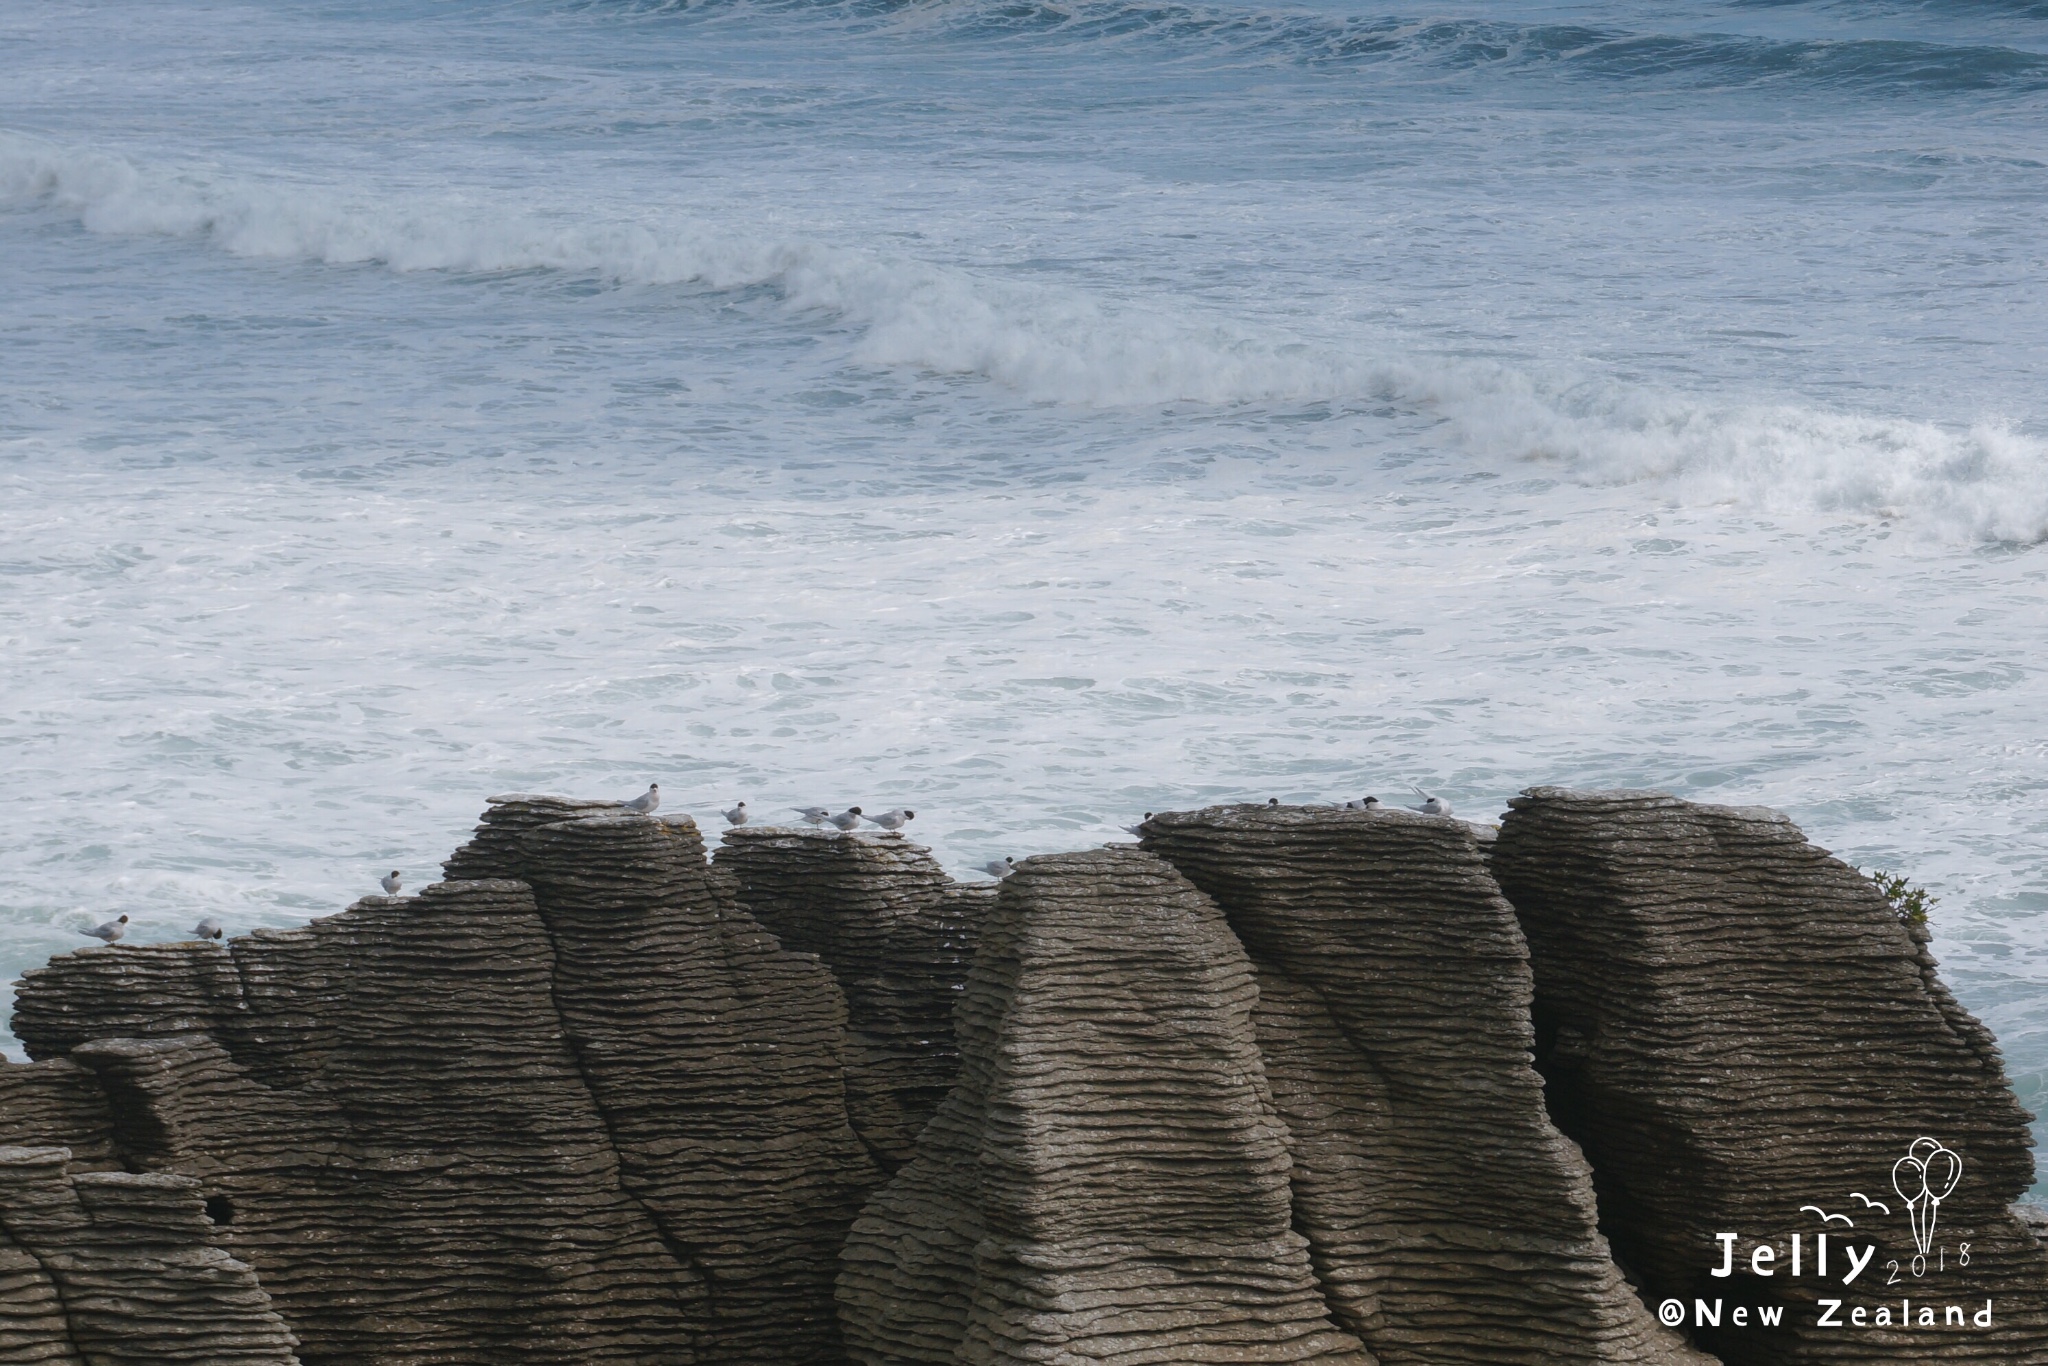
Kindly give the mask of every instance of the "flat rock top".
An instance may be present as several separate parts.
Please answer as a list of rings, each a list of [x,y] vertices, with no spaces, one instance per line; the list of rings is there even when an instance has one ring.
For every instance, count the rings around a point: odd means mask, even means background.
[[[1699,818],[1715,818],[1789,826],[1793,824],[1788,816],[1774,809],[1761,806],[1735,806],[1689,801],[1661,791],[1626,789],[1583,790],[1552,786],[1535,786],[1510,799],[1508,805],[1515,809],[1526,809],[1540,805],[1559,805],[1577,810],[1612,814],[1629,811],[1682,811]]]

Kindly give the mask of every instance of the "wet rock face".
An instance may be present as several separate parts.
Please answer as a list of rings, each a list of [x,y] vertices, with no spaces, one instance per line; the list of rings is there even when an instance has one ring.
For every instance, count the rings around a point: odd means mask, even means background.
[[[805,827],[743,827],[726,832],[713,865],[731,878],[734,898],[789,949],[819,956],[847,996],[849,1026],[846,1049],[848,1104],[857,1132],[884,1170],[892,1172],[913,1157],[917,1136],[945,1097],[959,1069],[952,1017],[971,965],[979,925],[994,888],[955,885],[924,848],[898,835],[853,838]]]
[[[865,1210],[847,1243],[839,1292],[850,1354],[861,1363],[1044,1361],[1158,1363],[1310,1362],[1367,1366],[1373,1357],[1331,1322],[1309,1267],[1305,1240],[1291,1227],[1287,1134],[1269,1099],[1250,1018],[1257,995],[1251,966],[1212,903],[1158,858],[1127,848],[1028,859],[1000,888],[957,1020],[963,1076],[926,1131],[917,1156]]]
[[[1512,801],[1492,863],[1529,936],[1535,975],[1539,1059],[1560,1124],[1582,1143],[1596,1171],[1603,1225],[1652,1298],[1706,1299],[1783,1306],[1786,1327],[1774,1332],[1701,1329],[1699,1339],[1730,1363],[2048,1361],[2048,1260],[2007,1206],[2032,1182],[2027,1117],[2014,1100],[1991,1038],[1938,983],[1924,934],[1903,924],[1867,880],[1808,843],[1792,823],[1767,811],[1697,805],[1657,794],[1536,789]],[[1961,1173],[1938,1211],[1920,1275],[1913,1221],[1893,1173],[1924,1136],[1953,1152]],[[1897,1330],[1902,1298],[1943,1320],[1947,1304],[1995,1308],[1991,1328]],[[1840,1313],[1884,1307],[1892,1329],[1820,1328],[1822,1298],[1843,1300]],[[1898,1173],[1924,1213],[1919,1174],[1943,1187],[1950,1159],[1920,1149],[1921,1165]],[[1858,1281],[1845,1286],[1845,1246],[1878,1249]],[[1721,1232],[1735,1232],[1734,1275],[1719,1279]],[[1833,1246],[1828,1278],[1816,1274],[1816,1235],[1827,1231]],[[1770,1278],[1750,1273],[1757,1246],[1773,1248]],[[1790,1276],[1792,1236],[1802,1239],[1803,1276]]]
[[[0,1147],[0,1360],[56,1366],[297,1366],[293,1337],[251,1270],[220,1247],[195,1180],[173,1176],[72,1172],[64,1148]]]
[[[1244,806],[1158,816],[1146,824],[1143,842],[1216,900],[1258,967],[1257,1041],[1276,1104],[1291,1137],[1294,1225],[1307,1235],[1316,1272],[1338,1322],[1387,1362],[1675,1362],[1697,1360],[1653,1320],[1621,1277],[1598,1230],[1590,1174],[1579,1151],[1551,1125],[1530,1059],[1532,983],[1524,937],[1464,824],[1405,812]]]

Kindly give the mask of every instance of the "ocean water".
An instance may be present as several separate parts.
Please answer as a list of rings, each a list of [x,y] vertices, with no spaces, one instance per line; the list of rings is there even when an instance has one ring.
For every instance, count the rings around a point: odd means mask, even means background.
[[[2048,252],[2048,5],[2017,0],[1397,5],[1109,0],[11,0],[0,13],[0,958],[7,975],[80,945],[79,927],[125,911],[144,942],[217,914],[236,932],[337,911],[395,865],[420,885],[498,790],[629,796],[651,781],[712,828],[729,802],[915,807],[913,831],[953,867],[1100,842],[1143,811],[1229,799],[1443,795],[1480,820],[1528,784],[1627,785],[1783,810],[1850,862],[1904,871],[1936,892],[1936,949],[1958,994],[1998,1032],[2029,1104],[2048,1104]]]

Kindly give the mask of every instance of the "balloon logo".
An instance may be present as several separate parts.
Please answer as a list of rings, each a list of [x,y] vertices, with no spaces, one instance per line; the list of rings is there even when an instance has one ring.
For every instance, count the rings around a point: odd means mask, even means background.
[[[1932,1245],[1940,1205],[1956,1188],[1962,1173],[1961,1157],[1933,1138],[1921,1137],[1912,1144],[1907,1156],[1895,1163],[1892,1175],[1893,1187],[1906,1203],[1913,1235],[1919,1253],[1925,1257]]]

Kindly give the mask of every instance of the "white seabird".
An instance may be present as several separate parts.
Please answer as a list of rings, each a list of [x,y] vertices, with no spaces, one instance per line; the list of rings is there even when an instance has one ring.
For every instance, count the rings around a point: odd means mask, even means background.
[[[394,869],[380,879],[380,885],[387,895],[395,896],[400,893],[402,886],[402,875],[400,870]]]
[[[1143,833],[1143,824],[1151,819],[1154,813],[1146,812],[1141,822],[1135,824],[1119,826],[1123,831],[1135,837],[1141,837]]]
[[[862,817],[869,822],[885,830],[892,831],[900,830],[906,822],[914,818],[916,812],[906,809],[894,809],[878,817]]]
[[[653,812],[659,807],[660,801],[658,784],[651,783],[647,792],[638,797],[621,803],[622,808],[630,812],[643,814]]]
[[[813,806],[790,808],[795,811],[803,818],[805,822],[813,826],[822,826],[831,815],[828,808]]]
[[[1379,808],[1382,804],[1376,796],[1368,796],[1362,799],[1354,801],[1347,801],[1342,804],[1344,810],[1374,810]]]
[[[192,931],[194,937],[204,940],[218,940],[222,937],[224,927],[219,919],[210,916],[201,919]]]
[[[979,870],[998,880],[1002,879],[1014,871],[1014,859],[1007,857],[1000,859],[991,860],[983,865]]]
[[[129,918],[125,913],[117,918],[81,931],[83,934],[100,939],[110,944],[122,938],[125,933]]]
[[[722,813],[729,825],[737,827],[747,824],[749,818],[745,801],[738,801],[734,808],[726,810]]]
[[[1422,804],[1416,809],[1425,814],[1436,816],[1450,816],[1454,812],[1451,804],[1417,787],[1412,788],[1419,797],[1423,798]]]
[[[863,813],[859,806],[851,806],[846,811],[826,817],[826,822],[843,832],[853,830],[858,827]]]

